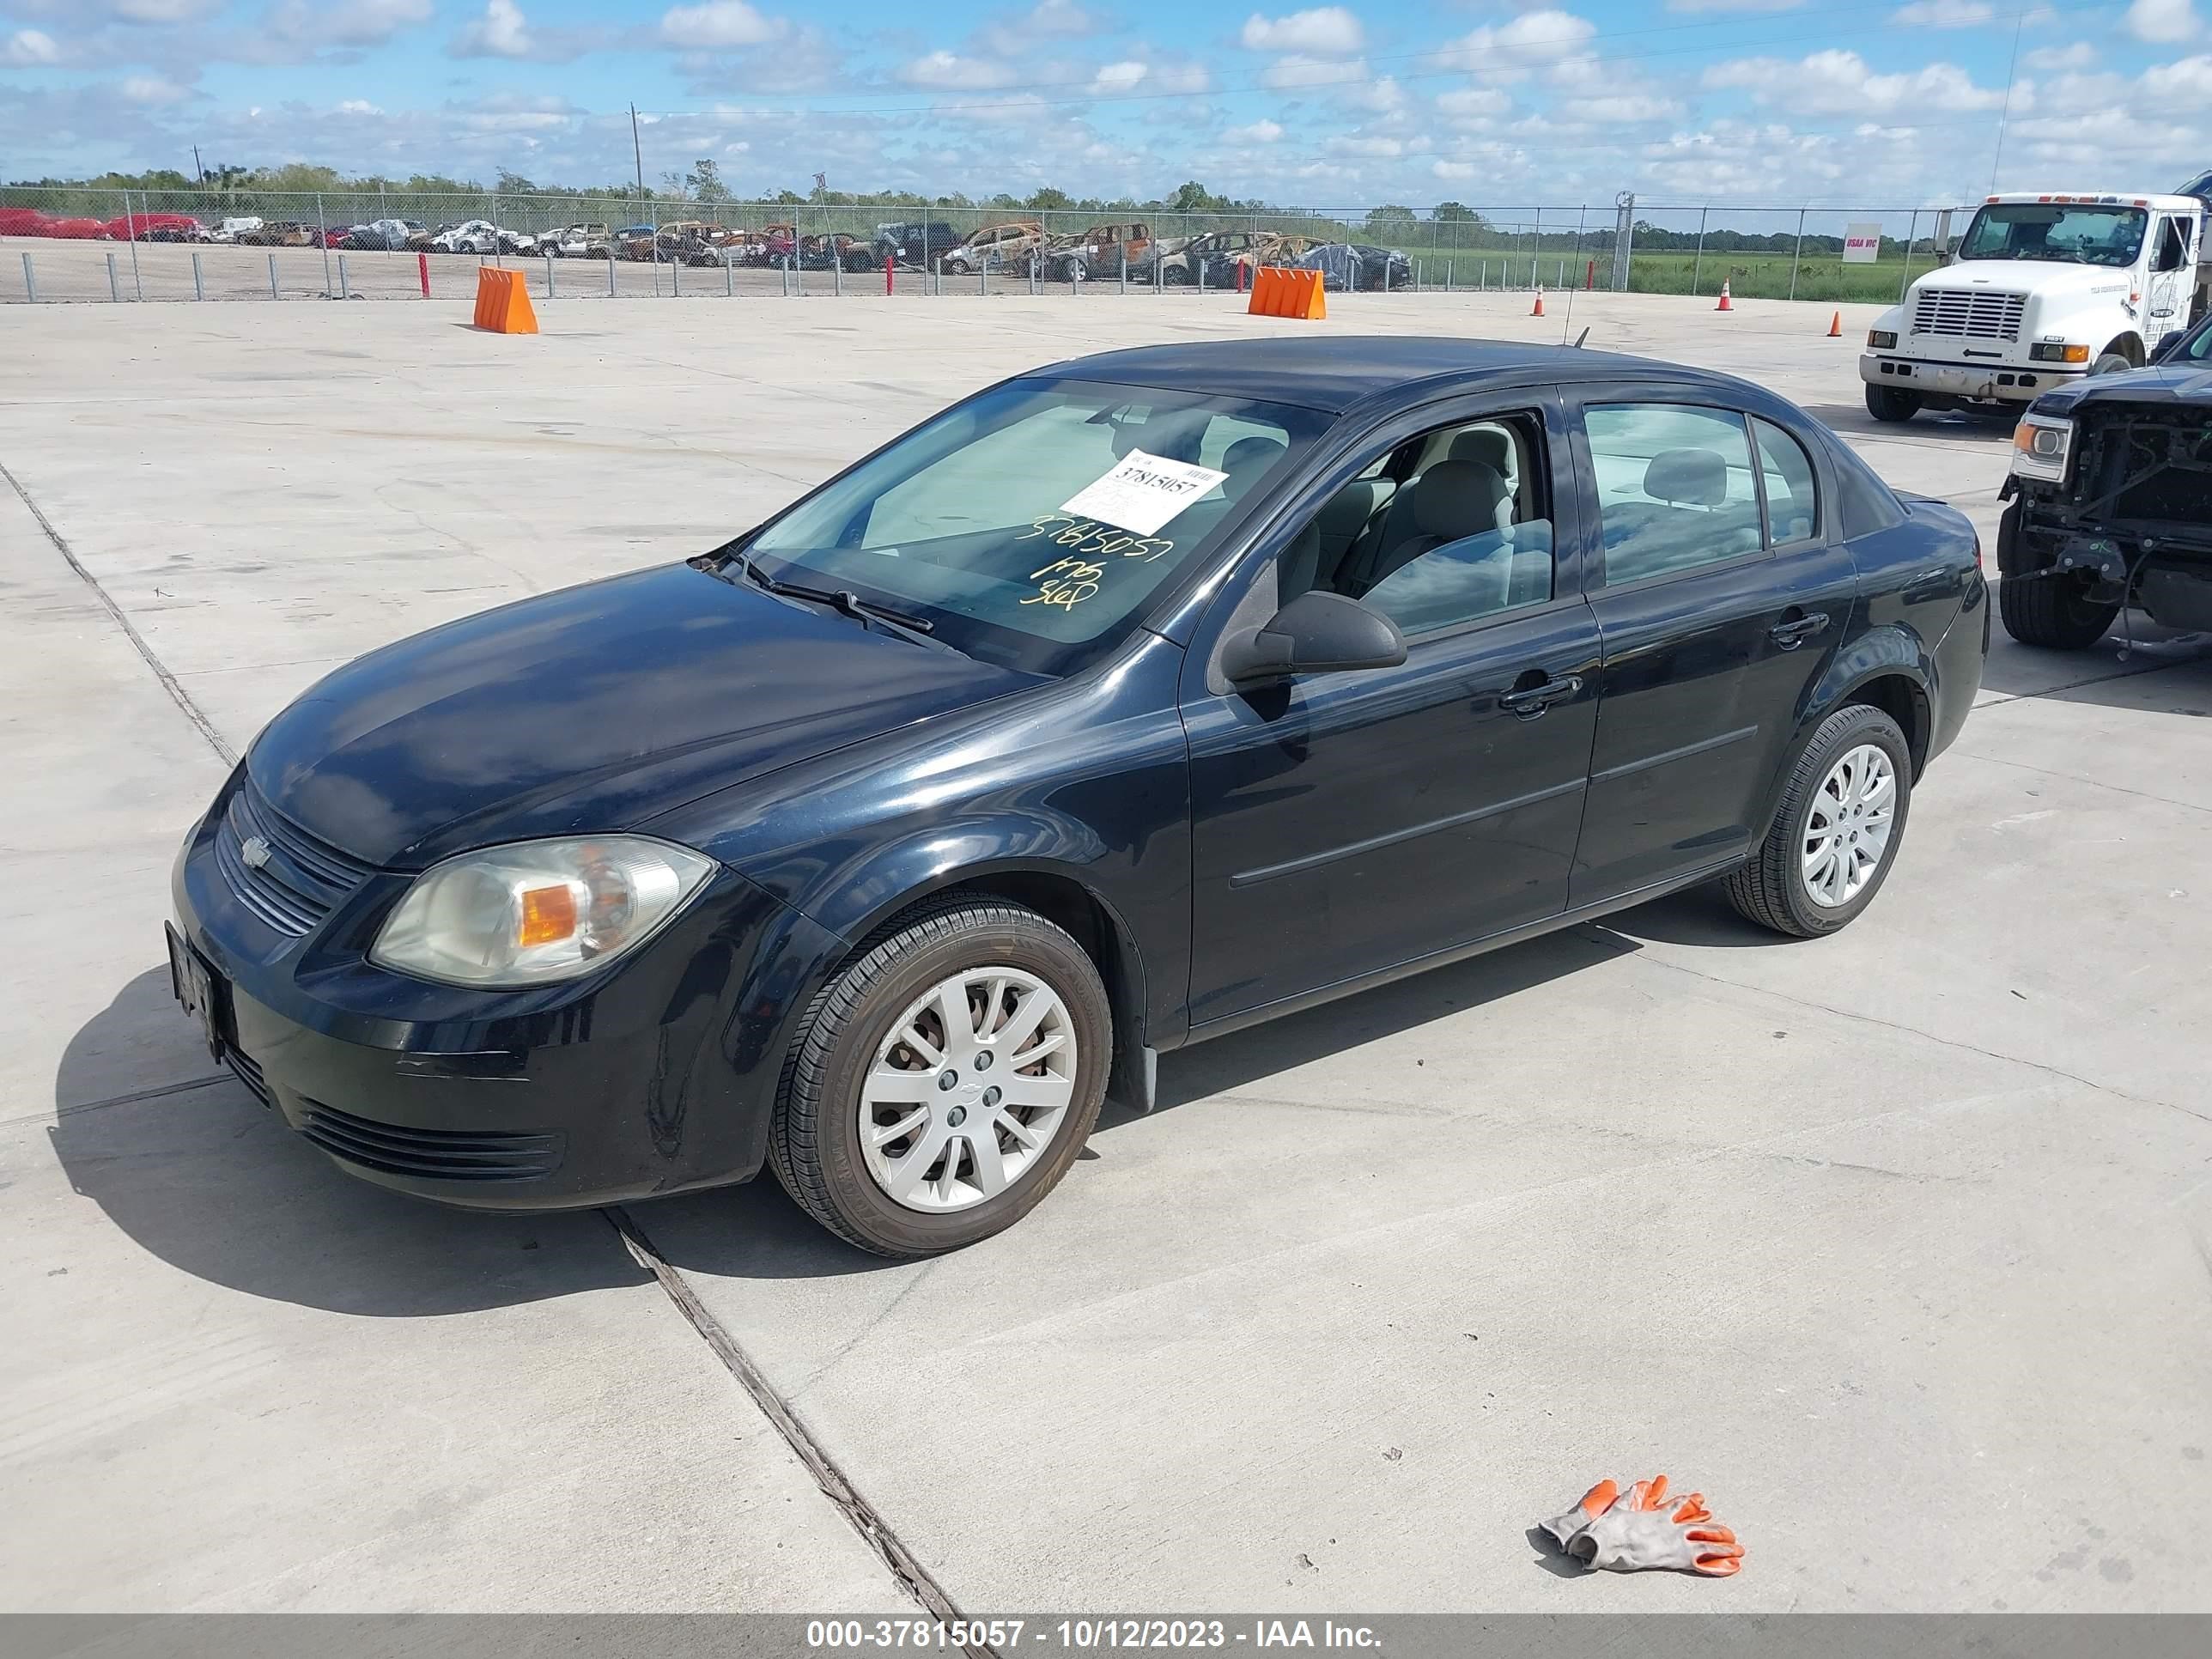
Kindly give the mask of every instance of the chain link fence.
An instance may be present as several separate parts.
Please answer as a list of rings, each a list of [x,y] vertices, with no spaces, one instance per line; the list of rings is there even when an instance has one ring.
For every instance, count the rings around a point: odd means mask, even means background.
[[[1189,215],[1137,209],[1036,211],[1001,207],[919,208],[550,194],[128,191],[65,186],[0,189],[0,301],[464,298],[474,294],[476,265],[492,261],[527,268],[532,293],[544,297],[1008,293],[1237,293],[1258,263],[1316,264],[1331,288],[1375,293],[1581,288],[1701,295],[1828,301],[1894,301],[1913,276],[1941,262],[1941,240],[1968,210],[1644,205],[1629,193],[1601,204],[1554,207],[1296,209]],[[1879,237],[1872,261],[1844,259],[1847,235]]]

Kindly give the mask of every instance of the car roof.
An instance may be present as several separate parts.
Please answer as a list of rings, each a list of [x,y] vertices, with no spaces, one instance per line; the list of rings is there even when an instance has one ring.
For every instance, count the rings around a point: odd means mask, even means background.
[[[1600,380],[1665,378],[1742,394],[1749,402],[1765,404],[1769,396],[1731,377],[1649,359],[1568,347],[1476,338],[1334,336],[1180,343],[1117,350],[1063,362],[1045,371],[1058,376],[1178,390],[1208,392],[1340,413],[1375,395],[1406,388],[1443,389],[1455,383],[1566,383]]]

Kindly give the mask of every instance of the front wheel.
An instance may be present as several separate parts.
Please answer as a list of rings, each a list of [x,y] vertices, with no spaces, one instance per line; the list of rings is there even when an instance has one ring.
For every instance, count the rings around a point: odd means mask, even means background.
[[[1893,863],[1906,823],[1911,796],[1911,754],[1904,735],[1890,715],[1869,705],[1853,704],[1838,710],[1818,726],[1793,769],[1773,825],[1747,865],[1726,879],[1729,902],[1745,917],[1784,934],[1808,939],[1834,933],[1852,921],[1872,901]]]
[[[1109,1003],[1095,964],[1070,935],[1031,911],[982,896],[955,893],[927,902],[889,923],[810,1006],[786,1066],[769,1139],[773,1167],[791,1196],[822,1224],[861,1249],[897,1258],[931,1256],[981,1241],[1018,1222],[1057,1184],[1082,1148],[1103,1103],[1113,1042]]]
[[[2131,371],[2138,366],[2132,357],[2124,352],[2108,351],[2099,356],[2087,372],[2094,376]]]
[[[1922,400],[1917,392],[1867,382],[1864,390],[1865,407],[1875,420],[1886,423],[1900,423],[1911,421],[1922,407]]]
[[[2097,643],[2116,619],[2122,607],[2118,601],[2099,602],[2087,597],[2087,580],[2074,573],[2049,572],[2001,578],[1997,584],[2000,616],[2008,634],[2024,645],[2057,650],[2081,650]]]

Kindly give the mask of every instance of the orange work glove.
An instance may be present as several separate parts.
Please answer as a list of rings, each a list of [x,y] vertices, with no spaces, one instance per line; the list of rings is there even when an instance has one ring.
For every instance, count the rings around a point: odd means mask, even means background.
[[[1706,1576],[1730,1576],[1740,1571],[1744,1553],[1730,1529],[1713,1521],[1699,1494],[1670,1501],[1665,1500],[1666,1480],[1662,1475],[1650,1482],[1640,1482],[1566,1540],[1566,1552],[1593,1569],[1619,1571],[1656,1570],[1692,1571]]]
[[[1562,1551],[1567,1548],[1570,1540],[1613,1504],[1620,1491],[1613,1480],[1607,1478],[1595,1486],[1570,1510],[1554,1519],[1538,1522],[1540,1528],[1547,1534]]]

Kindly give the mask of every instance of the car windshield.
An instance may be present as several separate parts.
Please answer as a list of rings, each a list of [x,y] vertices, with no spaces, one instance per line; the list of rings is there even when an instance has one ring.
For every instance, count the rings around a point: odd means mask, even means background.
[[[923,425],[761,530],[743,548],[762,575],[824,591],[849,590],[863,600],[927,619],[937,638],[983,660],[1040,673],[1068,673],[1127,636],[1154,594],[1215,549],[1248,497],[1294,464],[1332,419],[1314,410],[1232,398],[1063,380],[1021,379],[989,389]]]
[[[2119,267],[2132,266],[2140,253],[2147,228],[2147,211],[2139,208],[2092,204],[1987,204],[1977,213],[1958,251],[1960,260],[2043,260]]]

